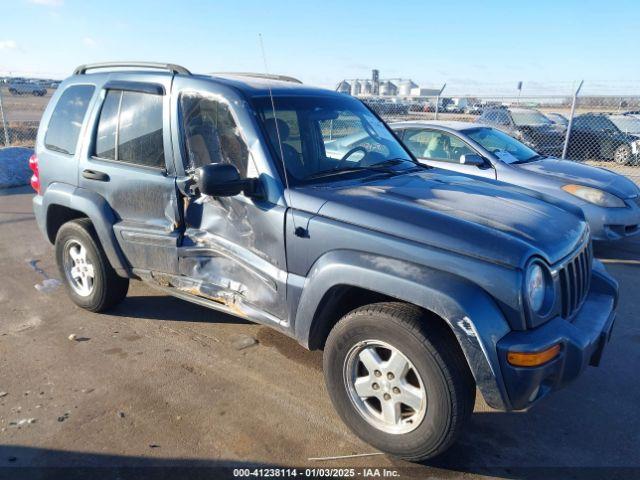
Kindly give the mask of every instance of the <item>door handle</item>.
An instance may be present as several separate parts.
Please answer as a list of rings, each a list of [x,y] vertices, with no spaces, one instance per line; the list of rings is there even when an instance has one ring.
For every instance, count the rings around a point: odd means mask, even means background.
[[[87,179],[108,182],[110,179],[109,175],[103,172],[96,171],[94,170],[86,169],[82,172],[82,176]]]

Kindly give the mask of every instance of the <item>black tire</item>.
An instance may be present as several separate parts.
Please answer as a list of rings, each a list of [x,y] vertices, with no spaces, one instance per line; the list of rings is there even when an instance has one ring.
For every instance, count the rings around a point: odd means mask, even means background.
[[[104,252],[91,221],[86,218],[66,222],[58,231],[55,242],[56,259],[60,275],[71,298],[76,305],[93,312],[102,312],[116,305],[124,299],[128,291],[129,279],[121,277],[114,270]],[[88,295],[81,295],[73,288],[72,281],[65,268],[66,250],[73,244],[81,244],[86,250],[86,257],[92,266],[94,274],[92,288]]]
[[[422,461],[439,455],[450,447],[471,415],[475,401],[475,384],[463,354],[452,332],[442,323],[426,317],[421,309],[412,305],[394,302],[373,304],[356,309],[345,316],[336,324],[330,333],[325,346],[323,363],[326,385],[335,408],[343,420],[357,436],[378,449],[410,461]],[[372,425],[357,409],[346,387],[346,364],[349,352],[360,343],[372,339],[385,342],[401,352],[413,365],[423,382],[427,398],[426,412],[418,426],[408,433],[389,433]]]
[[[633,156],[632,151],[630,145],[623,144],[616,148],[613,156],[613,160],[620,165],[628,165],[632,162]]]

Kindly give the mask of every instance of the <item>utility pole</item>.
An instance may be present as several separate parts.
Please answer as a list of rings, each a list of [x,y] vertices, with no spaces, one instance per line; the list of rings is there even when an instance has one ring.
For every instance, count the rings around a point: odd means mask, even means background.
[[[2,102],[2,96],[1,87],[0,89],[0,119],[2,122],[4,134],[4,141],[5,147],[9,147],[9,140],[6,121]]]
[[[437,120],[438,118],[439,107],[440,97],[442,94],[442,93],[446,87],[446,83],[444,83],[442,87],[436,97],[435,114],[434,119]]]
[[[520,80],[517,85],[518,94],[517,101],[517,105],[521,104],[520,103],[520,97],[523,84],[522,80],[521,82]]]

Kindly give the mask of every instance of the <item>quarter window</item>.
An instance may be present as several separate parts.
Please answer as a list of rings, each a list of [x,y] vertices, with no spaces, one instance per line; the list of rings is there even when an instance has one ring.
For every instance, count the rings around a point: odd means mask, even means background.
[[[45,138],[45,147],[52,150],[71,155],[75,154],[75,152],[80,132],[90,100],[96,87],[88,85],[78,85],[67,88],[60,97],[51,117]]]
[[[163,138],[163,97],[159,95],[137,92],[114,90],[108,90],[99,119],[96,142],[96,156],[103,158],[149,167],[164,168],[165,164]]]

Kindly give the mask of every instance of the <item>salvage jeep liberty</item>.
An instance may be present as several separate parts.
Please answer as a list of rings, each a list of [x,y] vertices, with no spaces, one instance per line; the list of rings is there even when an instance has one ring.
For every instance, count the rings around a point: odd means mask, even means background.
[[[357,99],[335,92],[309,87],[290,77],[254,74],[195,75],[175,64],[121,63],[82,65],[58,88],[44,114],[31,164],[35,215],[42,231],[55,246],[56,261],[72,301],[95,313],[110,308],[125,298],[130,279],[140,279],[180,298],[273,327],[311,349],[323,349],[326,386],[338,414],[358,436],[383,451],[414,461],[434,457],[448,448],[472,413],[477,386],[489,406],[504,410],[524,409],[575,378],[589,365],[597,365],[613,326],[618,286],[593,255],[588,227],[579,210],[536,192],[420,165],[379,117]],[[347,151],[340,150],[337,139],[360,132],[366,140]]]

